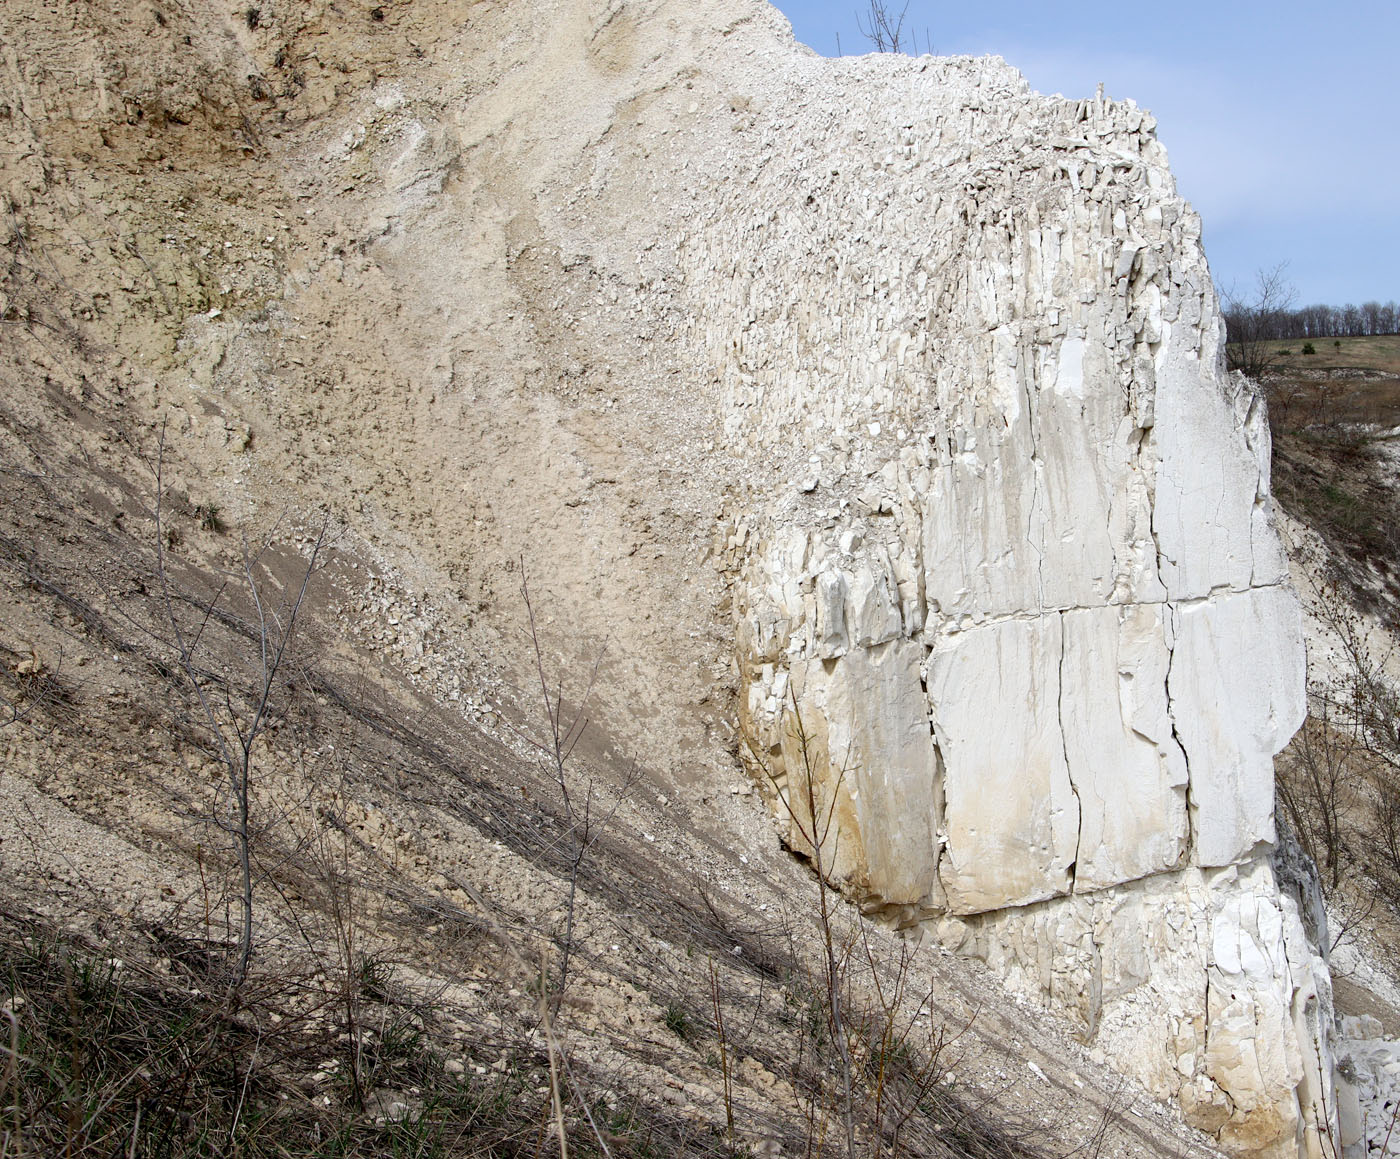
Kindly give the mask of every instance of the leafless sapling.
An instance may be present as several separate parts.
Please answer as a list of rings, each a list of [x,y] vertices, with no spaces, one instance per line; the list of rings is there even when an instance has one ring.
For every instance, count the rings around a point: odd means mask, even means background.
[[[230,977],[230,993],[246,979],[253,952],[254,924],[254,875],[251,842],[250,805],[256,746],[267,725],[273,699],[329,526],[329,516],[324,518],[292,600],[273,603],[256,572],[271,541],[254,553],[245,539],[239,570],[226,574],[211,598],[192,602],[192,613],[180,610],[183,601],[172,576],[166,527],[165,432],[162,428],[156,464],[156,488],[154,512],[156,583],[160,625],[168,634],[164,641],[173,654],[173,667],[197,703],[197,718],[225,774],[230,813],[216,822],[231,837],[238,863],[240,923],[236,954]],[[256,654],[256,675],[251,695],[239,704],[232,684],[201,663],[201,643],[211,620],[221,613],[223,597],[232,583],[242,587],[253,610],[252,632]]]

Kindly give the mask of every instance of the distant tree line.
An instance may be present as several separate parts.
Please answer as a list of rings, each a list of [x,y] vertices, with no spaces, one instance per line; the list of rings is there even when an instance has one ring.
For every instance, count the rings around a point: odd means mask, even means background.
[[[1285,307],[1264,310],[1235,301],[1228,301],[1224,314],[1231,342],[1246,334],[1260,340],[1360,337],[1400,333],[1400,306],[1394,301],[1383,303],[1372,301],[1357,305],[1312,305],[1296,309]]]
[[[1223,314],[1227,331],[1227,356],[1229,367],[1261,382],[1285,352],[1277,344],[1279,340],[1305,340],[1304,354],[1315,353],[1309,342],[1314,339],[1335,339],[1400,333],[1400,308],[1396,302],[1338,306],[1318,305],[1294,308],[1295,290],[1286,277],[1287,262],[1257,271],[1253,287],[1244,293],[1232,287],[1222,290]]]

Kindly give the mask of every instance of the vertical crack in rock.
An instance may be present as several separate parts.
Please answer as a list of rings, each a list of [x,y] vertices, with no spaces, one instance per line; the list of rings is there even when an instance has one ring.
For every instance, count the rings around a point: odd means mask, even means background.
[[[1044,545],[1035,541],[1034,534],[1038,507],[1042,499],[1042,481],[1043,464],[1040,455],[1037,431],[1038,415],[1033,396],[1032,372],[1027,366],[1023,371],[1022,379],[1026,402],[1027,430],[1031,445],[1030,465],[1032,473],[1032,496],[1026,524],[1025,541],[1036,556],[1037,594],[1038,607],[1042,612],[1046,607],[1044,571],[1045,557]]]
[[[1172,693],[1173,664],[1175,660],[1175,643],[1177,631],[1177,609],[1171,601],[1162,605],[1163,613],[1164,641],[1168,656],[1164,681],[1164,692],[1171,739],[1181,753],[1186,773],[1185,794],[1185,814],[1187,830],[1183,860],[1189,861],[1196,851],[1195,826],[1190,757],[1178,731],[1174,699]]]
[[[1287,574],[1287,564],[1280,554],[1280,547],[1273,533],[1270,519],[1271,505],[1270,468],[1272,457],[1272,438],[1267,413],[1267,401],[1261,396],[1252,396],[1245,415],[1244,428],[1246,444],[1254,455],[1256,466],[1256,483],[1253,504],[1250,515],[1251,587],[1262,587],[1282,582]]]
[[[944,786],[944,763],[935,725],[935,713],[929,704],[928,689],[928,666],[932,657],[932,649],[925,644],[922,658],[917,666],[918,678],[926,714],[925,718],[932,761],[933,783],[931,787],[931,797],[933,816],[930,828],[932,839],[931,855],[933,872],[934,888],[940,890],[941,865],[946,837]]]
[[[1196,849],[1194,809],[1192,794],[1192,774],[1190,756],[1179,733],[1175,703],[1172,693],[1172,680],[1177,630],[1177,608],[1166,589],[1164,565],[1165,561],[1157,519],[1156,487],[1155,468],[1150,477],[1148,526],[1153,541],[1154,561],[1158,581],[1166,592],[1162,606],[1163,637],[1167,655],[1167,663],[1163,680],[1167,719],[1169,723],[1171,739],[1181,754],[1186,773],[1185,794],[1186,844],[1182,860],[1189,863]],[[1144,452],[1152,435],[1152,428],[1139,428],[1135,454],[1136,469],[1141,472]]]
[[[1176,561],[1168,558],[1164,549],[1160,509],[1159,474],[1163,465],[1154,425],[1138,428],[1134,468],[1143,478],[1148,500],[1148,529],[1153,543],[1154,563],[1158,581],[1164,592],[1164,599],[1170,599],[1167,565],[1175,567]],[[1157,380],[1160,385],[1163,376],[1158,375]]]
[[[1069,893],[1075,893],[1084,824],[1084,805],[1074,779],[1074,771],[1069,752],[1065,728],[1064,707],[1065,686],[1064,667],[1066,649],[1065,612],[1055,612],[1059,630],[1059,651],[1057,675],[1057,719],[1063,756],[1065,761],[1067,779],[1076,802],[1077,820],[1074,856],[1068,867]]]
[[[930,713],[929,733],[932,756],[934,781],[931,794],[934,816],[931,828],[933,840],[932,858],[933,874],[933,888],[946,904],[942,886],[942,875],[947,839],[945,814],[946,804],[944,789],[945,766],[942,752],[937,740],[932,718]]]

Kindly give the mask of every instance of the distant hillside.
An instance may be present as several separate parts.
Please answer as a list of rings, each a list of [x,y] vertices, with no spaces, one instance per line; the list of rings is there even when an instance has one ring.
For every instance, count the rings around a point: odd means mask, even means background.
[[[1335,553],[1335,558],[1367,602],[1387,596],[1400,598],[1400,506],[1397,502],[1397,429],[1400,425],[1400,334],[1310,341],[1283,340],[1268,343],[1263,351],[1269,366],[1262,385],[1269,402],[1273,439],[1273,491],[1285,510],[1321,535]]]

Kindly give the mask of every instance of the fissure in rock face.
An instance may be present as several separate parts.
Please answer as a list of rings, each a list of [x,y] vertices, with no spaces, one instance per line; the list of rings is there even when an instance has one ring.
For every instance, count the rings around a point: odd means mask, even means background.
[[[774,117],[783,127],[683,246],[687,292],[708,302],[692,336],[714,365],[731,445],[787,471],[778,487],[737,500],[727,548],[735,579],[742,724],[757,775],[801,801],[805,762],[813,761],[816,800],[836,818],[823,861],[863,905],[987,959],[1017,987],[1075,1015],[1086,1038],[1240,1153],[1290,1154],[1317,1143],[1317,1083],[1329,1083],[1317,996],[1327,977],[1273,871],[1273,758],[1305,715],[1301,619],[1269,517],[1267,422],[1246,385],[1223,372],[1222,327],[1194,213],[1177,195],[1152,118],[1131,104],[1040,97],[999,60],[793,62],[807,82]],[[811,742],[803,755],[792,723],[799,715]]]

